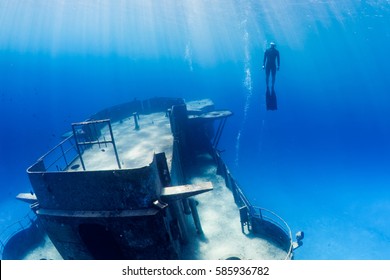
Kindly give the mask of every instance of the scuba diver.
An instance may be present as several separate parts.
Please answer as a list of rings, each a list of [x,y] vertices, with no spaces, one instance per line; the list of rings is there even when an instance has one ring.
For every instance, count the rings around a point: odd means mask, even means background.
[[[270,48],[267,49],[264,54],[263,64],[262,68],[265,69],[266,73],[266,80],[267,90],[269,87],[269,80],[270,72],[272,75],[272,89],[274,89],[276,70],[280,71],[279,70],[280,66],[280,57],[279,52],[276,48],[275,42],[271,42],[270,44]],[[276,67],[276,63],[277,61],[277,65]]]

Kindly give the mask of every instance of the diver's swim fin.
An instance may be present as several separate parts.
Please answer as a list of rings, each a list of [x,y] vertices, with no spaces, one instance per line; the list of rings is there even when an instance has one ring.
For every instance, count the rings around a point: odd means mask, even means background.
[[[267,110],[277,110],[277,103],[276,94],[273,88],[271,93],[269,89],[267,86],[266,97],[266,106]]]

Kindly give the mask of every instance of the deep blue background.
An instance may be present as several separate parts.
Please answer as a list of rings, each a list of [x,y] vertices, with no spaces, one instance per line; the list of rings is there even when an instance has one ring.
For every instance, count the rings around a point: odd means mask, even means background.
[[[389,91],[390,5],[387,1],[216,1],[44,1],[0,0],[0,181],[1,203],[7,206],[17,193],[30,190],[25,170],[39,157],[58,142],[62,134],[70,129],[70,123],[81,121],[102,108],[131,100],[159,96],[183,97],[187,100],[211,98],[219,109],[231,109],[235,114],[228,122],[220,144],[225,160],[253,203],[277,212],[288,222],[294,232],[304,230],[306,234],[305,245],[296,252],[297,259],[390,259],[390,188],[390,138]],[[263,52],[270,41],[275,41],[281,54],[281,69],[277,74],[276,90],[279,110],[265,111],[265,76],[261,69]],[[2,226],[12,222],[18,211],[27,211],[27,206],[18,204],[0,211]]]

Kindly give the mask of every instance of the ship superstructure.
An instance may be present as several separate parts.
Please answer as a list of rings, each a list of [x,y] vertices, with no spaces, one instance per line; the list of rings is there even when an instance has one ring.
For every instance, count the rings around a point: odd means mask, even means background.
[[[18,197],[30,202],[40,228],[44,230],[58,251],[64,259],[293,259],[293,249],[299,245],[293,242],[289,227],[280,217],[270,211],[252,206],[234,179],[220,156],[217,147],[227,120],[233,113],[226,110],[215,110],[213,102],[209,99],[190,102],[175,98],[154,98],[143,101],[137,100],[102,110],[83,122],[72,124],[72,130],[62,142],[42,157],[27,170],[34,192],[30,194],[22,194]]]

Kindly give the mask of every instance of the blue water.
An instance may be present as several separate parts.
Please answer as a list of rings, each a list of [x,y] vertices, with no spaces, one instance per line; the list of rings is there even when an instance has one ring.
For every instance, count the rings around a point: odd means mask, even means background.
[[[70,129],[70,123],[81,121],[102,108],[137,98],[142,99],[155,96],[183,97],[187,100],[211,98],[219,109],[231,109],[235,114],[227,123],[219,148],[224,150],[223,157],[253,204],[275,211],[287,221],[293,232],[303,230],[306,235],[303,246],[296,251],[296,259],[390,259],[390,113],[390,83],[388,66],[390,61],[390,4],[389,0],[369,1],[262,0],[252,1],[216,0],[158,1],[146,0],[118,1],[0,0],[0,204],[0,223],[2,228],[29,210],[26,204],[14,201],[15,194],[31,190],[25,169],[58,142],[62,134]],[[270,41],[275,41],[281,54],[281,66],[275,86],[278,102],[278,111],[265,111],[265,76],[261,69],[263,53]]]

